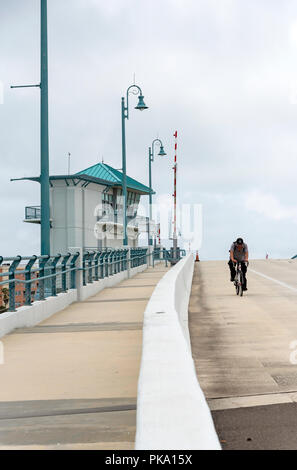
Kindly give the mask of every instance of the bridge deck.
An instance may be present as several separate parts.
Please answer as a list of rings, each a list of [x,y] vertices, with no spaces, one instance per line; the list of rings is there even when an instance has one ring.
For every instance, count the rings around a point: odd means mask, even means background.
[[[290,356],[293,350],[297,350],[297,341],[293,349],[290,348],[291,342],[297,339],[297,261],[252,261],[249,266],[248,279],[248,292],[241,298],[236,296],[234,287],[229,278],[229,270],[226,262],[206,262],[196,263],[189,309],[189,321],[193,355],[200,384],[208,400],[224,448],[297,448],[297,365],[290,363]]]
[[[136,421],[136,405],[137,387],[142,345],[142,323],[144,310],[155,286],[167,269],[163,264],[147,270],[112,288],[107,289],[81,303],[75,303],[34,328],[17,330],[3,338],[5,363],[0,366],[0,449],[16,447],[58,449],[133,449]]]

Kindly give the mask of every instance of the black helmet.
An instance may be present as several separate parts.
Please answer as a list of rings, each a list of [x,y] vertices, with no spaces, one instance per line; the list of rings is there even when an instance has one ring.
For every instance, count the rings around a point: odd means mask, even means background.
[[[243,239],[242,238],[238,238],[236,241],[236,244],[241,245],[243,244]]]

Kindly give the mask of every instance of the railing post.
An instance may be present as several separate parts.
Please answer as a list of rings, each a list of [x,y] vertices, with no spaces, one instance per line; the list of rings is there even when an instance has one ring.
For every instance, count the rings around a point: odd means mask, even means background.
[[[117,253],[117,272],[118,274],[121,270],[121,250],[118,250]]]
[[[82,267],[83,269],[83,286],[86,286],[87,285],[86,278],[86,261],[87,261],[89,256],[89,252],[85,253],[84,252],[83,259]]]
[[[125,250],[122,249],[120,255],[120,272],[124,271],[125,263]]]
[[[166,248],[163,248],[163,259],[165,256],[165,264],[167,268],[168,266],[168,261],[167,252]]]
[[[90,254],[89,252],[88,265],[88,281],[89,283],[93,283],[93,268],[92,264],[95,253],[96,252],[91,252]]]
[[[112,276],[113,274],[113,252],[111,251],[109,255],[109,276]]]
[[[125,271],[125,266],[126,254],[126,250],[122,250],[121,259],[121,271]]]
[[[137,249],[133,249],[131,258],[132,262],[132,268],[135,268],[137,265],[137,255],[138,257]]]
[[[127,248],[126,259],[126,268],[128,277],[129,279],[131,275],[132,261],[132,250],[130,247],[128,250]]]
[[[120,272],[120,262],[121,250],[119,250],[121,249],[117,250],[116,255],[116,273]]]
[[[148,256],[146,260],[147,266],[148,267],[153,265],[153,245],[150,245],[148,248]]]
[[[99,261],[101,253],[99,252],[97,253],[96,254],[94,260],[95,266],[94,270],[95,274],[95,281],[98,281],[99,279],[98,269],[99,267]]]
[[[109,262],[109,276],[112,276],[113,274],[113,262],[112,264],[113,258],[113,252],[110,252],[109,257],[108,264]]]
[[[71,257],[71,253],[67,253],[69,254],[63,256],[63,260],[61,264],[62,268],[62,292],[66,292],[67,290],[67,273],[65,272],[66,270],[67,263],[70,257]]]
[[[105,255],[106,254],[102,253],[101,252],[99,260],[100,264],[100,279],[103,279],[104,277],[104,261]]]
[[[31,299],[31,284],[32,286],[31,277],[31,270],[37,258],[36,254],[35,256],[34,254],[27,264],[25,268],[25,282],[26,280],[25,289],[25,304],[26,306],[30,306],[32,304]]]
[[[154,248],[152,247],[147,247],[149,248],[145,249],[144,256],[143,264],[147,263],[146,264],[148,268],[150,265],[150,257],[152,261],[151,267],[152,265],[153,269],[155,266],[154,253],[154,249],[152,249],[152,254],[150,248]]]
[[[115,255],[115,274],[117,274],[119,270],[118,267],[119,269],[119,250],[116,250]]]
[[[12,312],[16,311],[15,306],[15,271],[17,267],[20,263],[22,258],[20,257],[22,256],[17,256],[16,258],[11,264],[9,268],[9,281],[13,281],[9,283],[9,307],[8,312]]]
[[[73,289],[76,289],[77,293],[77,301],[80,301],[82,298],[83,276],[83,268],[82,270],[83,262],[83,249],[80,247],[69,247],[69,252],[71,252],[73,256],[73,257],[71,261],[71,268],[77,268],[73,271],[71,271],[71,285]]]
[[[48,255],[46,255],[40,259],[39,262],[39,277],[42,278],[45,276],[45,267],[48,262],[50,258],[50,256]],[[39,300],[45,300],[45,281],[44,279],[40,279],[39,282]]]
[[[122,250],[118,250],[118,259],[117,268],[117,272],[120,272],[121,270],[121,254]]]
[[[107,251],[104,255],[104,261],[103,268],[104,274],[103,278],[108,277],[108,260],[109,254]]]
[[[130,248],[129,251],[130,264],[130,268],[131,270],[134,266],[134,249]]]
[[[115,250],[113,254],[113,274],[116,274],[117,272],[117,250]]]
[[[120,248],[119,252],[118,261],[118,272],[121,272],[121,267],[122,255],[122,251]]]
[[[52,274],[51,281],[51,295],[53,296],[57,296],[57,277],[56,268],[57,264],[60,259],[62,255],[61,254],[57,254],[53,259],[53,260],[50,266],[51,268],[51,276]]]
[[[123,271],[123,267],[124,255],[124,250],[121,249],[120,252],[119,266],[119,270],[120,272]]]
[[[112,252],[112,274],[113,276],[116,272],[116,251]]]
[[[80,255],[80,253],[78,252],[74,254],[73,253],[72,258],[70,264],[71,271],[70,274],[71,283],[70,284],[70,288],[73,289],[78,288],[76,280],[76,271],[75,269],[77,260]]]
[[[122,255],[122,251],[120,248],[118,251],[118,272],[121,272],[121,263]]]
[[[110,252],[106,251],[104,259],[104,277],[108,277],[109,273],[109,267],[108,263],[109,257],[109,253]]]

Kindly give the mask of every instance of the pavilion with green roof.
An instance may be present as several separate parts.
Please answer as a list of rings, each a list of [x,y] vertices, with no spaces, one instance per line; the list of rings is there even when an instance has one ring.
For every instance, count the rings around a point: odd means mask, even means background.
[[[122,195],[123,175],[121,171],[103,162],[91,166],[74,174],[68,175],[56,175],[50,176],[50,207],[51,229],[51,249],[53,253],[66,252],[71,247],[94,248],[110,247],[115,248],[122,246],[123,218],[123,200]],[[133,223],[136,219],[139,204],[141,196],[153,193],[148,186],[127,175],[127,197],[128,241],[130,246],[137,246],[139,233],[137,226]],[[28,206],[25,211],[25,222],[40,224],[40,206]],[[25,177],[18,179],[40,182],[40,177]]]
[[[105,163],[98,163],[90,167],[75,174],[78,175],[91,176],[91,177],[110,182],[116,187],[122,187],[123,176],[122,172],[110,166]],[[150,190],[147,186],[128,176],[126,177],[127,183],[127,188],[134,190],[142,194],[149,194]]]
[[[75,181],[77,185],[79,181],[85,181],[84,188],[91,182],[99,184],[103,184],[116,187],[122,187],[123,175],[121,171],[110,166],[105,163],[98,163],[72,175],[56,175],[50,176],[50,185],[52,186],[52,181],[64,180],[70,182],[74,182]],[[126,177],[127,183],[127,188],[136,191],[141,194],[146,195],[150,194],[150,188],[127,175]],[[24,178],[11,179],[11,181],[15,181],[26,180],[38,182],[40,181],[40,177],[22,177]]]

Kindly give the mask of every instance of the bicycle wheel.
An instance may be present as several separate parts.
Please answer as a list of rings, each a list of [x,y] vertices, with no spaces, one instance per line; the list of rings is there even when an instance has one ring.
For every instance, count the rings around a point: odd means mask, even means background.
[[[238,295],[239,295],[240,288],[238,280],[237,279],[235,286],[237,296]]]
[[[243,296],[243,282],[244,282],[243,278],[243,274],[241,272],[240,277],[240,285],[239,292],[240,296]]]

